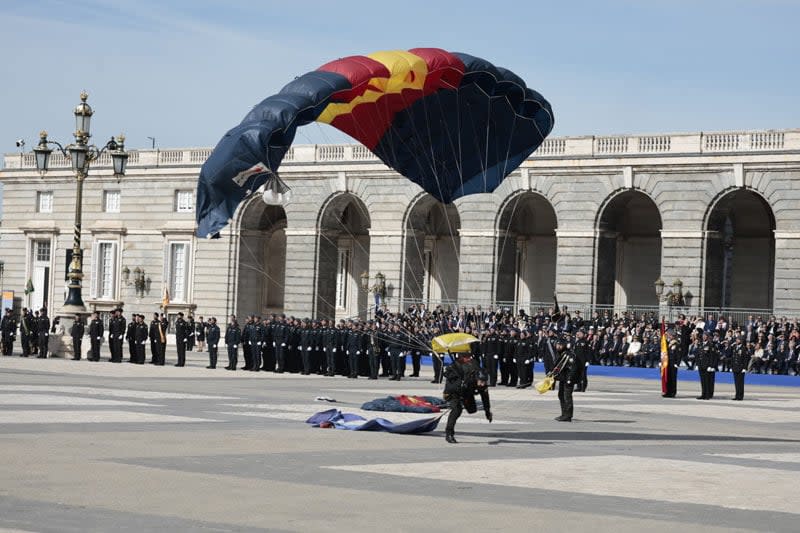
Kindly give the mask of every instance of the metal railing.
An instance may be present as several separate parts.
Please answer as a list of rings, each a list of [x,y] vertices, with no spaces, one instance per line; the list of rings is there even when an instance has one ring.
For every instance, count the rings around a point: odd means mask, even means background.
[[[759,131],[707,132],[671,134],[558,137],[546,139],[532,156],[532,160],[545,158],[564,159],[575,157],[593,157],[602,158],[644,155],[657,156],[662,154],[757,153],[784,151],[800,151],[800,130],[764,130]],[[284,162],[298,163],[380,161],[373,153],[361,144],[330,144],[308,145],[296,144],[287,151]],[[128,165],[149,167],[168,166],[201,166],[211,153],[213,149],[200,147],[158,150],[137,150],[135,157],[129,158]],[[35,168],[33,153],[9,153],[4,156],[5,169],[20,169]],[[50,166],[59,167],[68,167],[70,162],[53,154]],[[110,161],[102,160],[94,163],[99,167],[112,165]]]

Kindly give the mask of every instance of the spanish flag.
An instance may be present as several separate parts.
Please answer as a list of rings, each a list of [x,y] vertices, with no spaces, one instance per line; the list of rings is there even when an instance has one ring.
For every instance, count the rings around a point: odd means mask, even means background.
[[[161,307],[166,311],[168,306],[170,302],[170,299],[168,287],[165,286],[164,295],[162,299],[162,302]]]
[[[666,339],[666,325],[663,317],[662,316],[661,333],[661,377],[662,395],[667,393],[668,353],[668,347]]]

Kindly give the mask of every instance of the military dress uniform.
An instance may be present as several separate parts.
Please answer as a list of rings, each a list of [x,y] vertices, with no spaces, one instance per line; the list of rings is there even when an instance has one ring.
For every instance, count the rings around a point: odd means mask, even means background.
[[[49,337],[51,325],[50,320],[44,309],[43,309],[37,322],[38,328],[38,339],[39,353],[38,358],[47,358],[49,353]]]
[[[715,347],[710,341],[704,340],[699,351],[698,370],[701,382],[701,395],[697,399],[708,400],[713,399],[715,384],[715,375],[719,361],[719,355]]]
[[[238,362],[238,347],[241,341],[241,330],[237,322],[229,323],[226,329],[225,338],[225,342],[227,349],[229,363],[225,370],[236,370]]]
[[[12,355],[13,351],[13,344],[16,337],[16,332],[17,326],[16,321],[10,310],[5,313],[0,322],[0,330],[2,337],[2,354],[6,356]]]
[[[458,355],[456,361],[444,368],[444,375],[446,380],[443,395],[445,400],[449,402],[450,408],[446,426],[445,435],[447,442],[455,444],[454,429],[457,420],[465,408],[470,413],[475,413],[477,409],[475,395],[479,393],[487,421],[492,422],[492,415],[487,381],[488,377],[484,371],[470,353],[463,353]]]
[[[151,356],[151,364],[160,366],[165,364],[164,355],[161,350],[163,333],[161,326],[161,321],[157,318],[155,318],[150,322],[148,334],[150,340]]]
[[[139,320],[135,324],[134,336],[136,353],[134,363],[142,365],[145,363],[146,355],[146,345],[148,338],[148,325],[143,320]]]
[[[561,415],[554,420],[568,422],[572,420],[574,411],[573,394],[574,388],[580,377],[580,371],[576,356],[572,351],[565,349],[558,353],[559,358],[553,370],[553,374],[558,384],[558,394],[561,410]]]
[[[677,375],[678,365],[681,359],[681,349],[677,340],[673,339],[669,341],[668,348],[668,356],[666,374],[666,392],[662,394],[662,397],[673,398],[676,396],[677,388]]]
[[[591,358],[591,348],[589,343],[584,337],[575,341],[574,351],[576,359],[577,370],[579,371],[579,377],[575,385],[575,390],[578,392],[585,392],[588,386],[588,368]]]
[[[126,321],[124,317],[114,315],[109,322],[109,346],[111,354],[110,362],[118,363],[122,363],[122,349],[123,341],[126,329]]]
[[[103,339],[104,331],[104,326],[102,321],[99,317],[91,320],[89,326],[90,348],[90,353],[88,360],[96,362],[100,360],[100,347]]]
[[[218,356],[218,345],[220,338],[220,329],[216,322],[209,322],[207,329],[206,338],[209,356],[209,369],[215,369],[216,367]]]
[[[735,386],[735,394],[732,400],[739,401],[743,401],[744,387],[745,377],[750,359],[750,355],[745,344],[738,340],[732,347],[730,364]]]
[[[85,330],[84,322],[80,319],[75,319],[70,330],[70,335],[72,339],[73,353],[73,360],[80,360],[82,355],[81,351],[82,341]]]
[[[188,341],[188,325],[180,313],[175,322],[176,352],[177,350],[177,363],[173,366],[180,367],[185,366],[187,343]]]

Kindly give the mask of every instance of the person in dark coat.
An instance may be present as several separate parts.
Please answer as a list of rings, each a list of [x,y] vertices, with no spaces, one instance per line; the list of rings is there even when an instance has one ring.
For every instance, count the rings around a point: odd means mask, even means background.
[[[128,341],[129,353],[129,363],[135,363],[137,358],[136,351],[136,331],[137,321],[138,315],[134,314],[130,316],[131,318],[126,327],[125,339]]]
[[[220,338],[220,330],[215,317],[211,317],[206,327],[206,332],[205,339],[207,342],[209,357],[209,364],[208,369],[214,369],[216,368],[218,353],[218,345]]]
[[[33,316],[27,308],[23,308],[20,318],[19,328],[22,352],[22,357],[29,357],[31,353],[32,329],[31,323],[33,318]]]
[[[97,312],[93,312],[91,316],[91,320],[89,324],[90,350],[90,354],[88,360],[96,362],[100,360],[100,347],[103,340],[104,330],[104,325]]]
[[[242,333],[235,316],[231,315],[230,320],[226,328],[225,339],[225,343],[227,348],[229,364],[225,369],[231,371],[236,370],[238,362],[238,347],[241,342],[242,337]]]
[[[122,361],[122,347],[124,338],[126,331],[126,321],[122,314],[122,309],[118,308],[114,311],[114,315],[109,322],[109,341],[111,356],[110,362],[121,363]]]
[[[146,355],[146,345],[148,337],[148,325],[146,324],[144,315],[135,315],[136,320],[135,325],[134,336],[136,352],[136,357],[133,363],[142,365],[145,363]]]
[[[51,326],[49,317],[47,315],[47,309],[43,307],[40,311],[40,315],[38,321],[39,353],[38,358],[47,358],[49,354],[49,340],[50,328]]]
[[[750,360],[750,354],[744,342],[744,336],[740,335],[736,340],[731,349],[731,371],[733,375],[735,390],[735,394],[732,399],[736,401],[742,401],[744,393],[744,382]]]
[[[556,421],[567,422],[571,421],[573,417],[574,406],[573,401],[573,393],[575,385],[580,382],[581,377],[581,373],[577,359],[575,355],[572,351],[567,349],[566,341],[560,337],[555,344],[557,360],[552,372],[555,379],[558,383],[559,389],[558,394],[561,410],[561,415],[555,418]]]
[[[0,329],[2,344],[2,354],[5,356],[10,356],[13,352],[13,344],[16,337],[16,333],[17,325],[11,309],[7,307],[0,323]]]
[[[450,403],[450,410],[445,431],[445,438],[448,443],[456,444],[455,433],[455,424],[465,408],[471,414],[477,411],[475,395],[480,395],[486,419],[491,423],[493,419],[488,389],[488,376],[473,357],[471,352],[465,352],[457,355],[456,361],[444,369],[445,384],[443,398]]]
[[[175,324],[175,332],[177,356],[178,362],[173,366],[180,367],[185,366],[186,353],[189,335],[188,325],[183,317],[183,313],[179,311]]]
[[[84,323],[80,315],[75,315],[73,323],[70,330],[70,335],[72,339],[73,355],[73,360],[80,360],[82,355],[81,351],[82,339],[84,335],[85,329]]]
[[[149,326],[148,336],[150,340],[151,356],[151,364],[158,365],[160,366],[165,364],[164,355],[161,350],[162,344],[162,338],[165,336],[161,327],[161,322],[158,313],[154,313],[153,318]]]
[[[682,358],[682,353],[679,341],[675,338],[675,334],[673,330],[666,331],[667,339],[667,349],[666,390],[661,397],[672,398],[676,397],[677,387],[677,374],[678,366]]]

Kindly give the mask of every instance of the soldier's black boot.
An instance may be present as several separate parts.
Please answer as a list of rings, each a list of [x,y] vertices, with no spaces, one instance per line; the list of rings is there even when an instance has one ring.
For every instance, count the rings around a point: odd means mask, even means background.
[[[446,431],[445,438],[448,443],[456,444],[457,442],[454,436],[454,432],[452,431]]]

